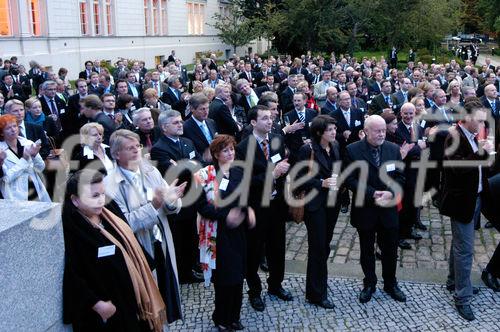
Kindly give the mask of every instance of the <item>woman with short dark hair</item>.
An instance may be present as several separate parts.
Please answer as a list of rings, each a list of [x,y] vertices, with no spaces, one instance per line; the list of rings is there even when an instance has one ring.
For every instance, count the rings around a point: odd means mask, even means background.
[[[305,177],[309,178],[299,189],[304,190],[306,195],[314,189],[318,193],[309,201],[305,201],[304,218],[308,234],[308,255],[306,285],[306,299],[311,303],[327,309],[333,309],[334,305],[327,297],[327,279],[328,275],[327,268],[327,262],[330,251],[330,244],[340,208],[340,195],[334,197],[333,201],[329,202],[330,194],[337,190],[337,176],[340,171],[340,163],[337,168],[333,165],[341,160],[338,144],[335,140],[336,132],[336,120],[328,115],[319,115],[312,120],[310,130],[312,141],[310,145],[304,145],[300,148],[298,160],[307,163],[307,168],[303,168],[299,174],[300,178]],[[319,167],[313,178],[309,175],[312,167]]]

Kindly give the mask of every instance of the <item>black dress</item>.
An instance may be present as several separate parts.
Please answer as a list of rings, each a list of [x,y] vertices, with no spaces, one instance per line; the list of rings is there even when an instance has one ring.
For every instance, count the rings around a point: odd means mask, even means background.
[[[62,218],[65,243],[65,263],[63,285],[63,320],[65,324],[73,324],[73,331],[148,331],[149,327],[146,322],[139,320],[137,304],[132,283],[122,252],[117,247],[113,255],[98,257],[99,248],[112,245],[110,241],[88,222],[72,205],[64,208]],[[116,307],[116,313],[104,323],[99,315],[92,308],[99,300],[112,302]],[[121,242],[121,239],[110,224],[102,218],[102,223],[105,229]],[[122,219],[124,218],[116,204],[111,202],[110,210]]]

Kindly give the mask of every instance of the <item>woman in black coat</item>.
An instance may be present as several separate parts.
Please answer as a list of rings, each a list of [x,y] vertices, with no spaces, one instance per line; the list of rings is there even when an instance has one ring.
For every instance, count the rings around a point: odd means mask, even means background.
[[[224,205],[216,200],[225,199],[231,195],[241,184],[243,173],[242,168],[230,167],[234,160],[236,143],[233,137],[228,135],[218,135],[211,143],[209,148],[213,158],[214,166],[210,165],[201,170],[197,176],[197,181],[203,188],[204,192],[197,204],[198,213],[205,218],[217,221],[216,232],[216,267],[213,278],[215,293],[215,307],[212,318],[219,331],[234,330],[239,330],[243,329],[240,319],[243,291],[243,283],[246,273],[246,237],[247,229],[255,226],[255,216],[252,208],[241,208],[237,207],[238,199]]]
[[[109,146],[103,143],[103,136],[104,130],[103,126],[95,122],[91,122],[86,124],[80,128],[80,136],[81,144],[74,148],[71,159],[79,161],[78,171],[88,167],[94,169],[99,170],[103,175],[107,175],[108,171],[112,170],[114,166],[111,155]]]
[[[72,324],[74,331],[150,331],[149,324],[139,318],[139,311],[131,277],[121,250],[110,241],[98,228],[102,227],[124,245],[123,241],[115,230],[106,219],[100,217],[100,224],[96,226],[93,221],[93,217],[101,214],[104,206],[104,186],[102,174],[98,172],[85,182],[81,171],[73,175],[68,182],[63,209],[62,216],[65,244],[65,264],[63,284],[63,319],[65,324]],[[113,203],[107,206],[110,211],[123,220],[125,219],[117,205]]]
[[[312,141],[311,145],[303,145],[299,151],[299,161],[305,161],[309,166],[315,165],[320,169],[314,177],[310,178],[308,168],[299,173],[300,177],[306,176],[310,179],[301,186],[299,190],[305,190],[306,195],[313,189],[317,191],[316,196],[304,205],[304,218],[308,234],[308,256],[306,286],[306,299],[311,303],[330,310],[335,306],[327,297],[327,261],[330,251],[330,244],[340,208],[338,196],[332,197],[333,201],[329,202],[330,194],[338,194],[336,183],[336,177],[340,172],[340,163],[336,169],[334,163],[341,161],[338,144],[335,140],[336,132],[336,120],[328,115],[320,115],[314,118],[310,126],[310,130]]]

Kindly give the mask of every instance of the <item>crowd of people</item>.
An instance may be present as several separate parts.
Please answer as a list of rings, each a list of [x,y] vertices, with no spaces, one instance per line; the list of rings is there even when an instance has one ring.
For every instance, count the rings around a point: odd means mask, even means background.
[[[97,61],[86,61],[72,91],[67,70],[62,67],[57,74],[31,61],[28,73],[15,57],[2,62],[0,104],[0,133],[1,193],[5,199],[61,201],[66,253],[64,279],[64,322],[73,324],[74,331],[104,330],[115,331],[159,331],[172,322],[183,318],[179,284],[204,282],[207,287],[213,283],[215,294],[213,322],[220,331],[244,330],[240,317],[245,279],[250,304],[257,312],[266,310],[259,268],[267,272],[267,293],[284,301],[292,301],[297,292],[281,286],[285,277],[286,223],[293,215],[306,222],[308,247],[306,300],[324,309],[335,308],[327,287],[327,264],[335,225],[340,213],[347,213],[360,238],[360,264],[365,277],[358,301],[368,303],[376,289],[375,259],[382,260],[383,289],[396,301],[405,302],[407,298],[396,279],[398,249],[413,250],[408,239],[421,240],[419,231],[428,229],[419,216],[426,197],[450,218],[452,233],[447,287],[453,294],[458,314],[469,321],[475,318],[470,302],[478,290],[470,284],[475,231],[481,227],[481,211],[489,221],[484,227],[500,227],[500,212],[493,202],[498,192],[498,136],[500,67],[495,68],[488,60],[479,70],[468,60],[462,66],[452,59],[449,63],[432,64],[410,61],[399,70],[394,47],[387,60],[333,55],[328,59],[308,53],[299,58],[247,56],[218,61],[214,55],[197,63],[189,74],[173,51],[166,61],[149,70],[139,61],[118,60],[112,73]],[[498,247],[481,275],[485,284],[496,292],[500,291],[500,251]]]

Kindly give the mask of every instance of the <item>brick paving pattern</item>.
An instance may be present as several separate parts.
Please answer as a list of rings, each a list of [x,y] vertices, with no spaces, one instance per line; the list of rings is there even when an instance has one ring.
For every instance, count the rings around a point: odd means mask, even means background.
[[[500,331],[499,309],[500,296],[482,286],[480,293],[474,297],[472,304],[477,318],[474,322],[468,322],[460,318],[454,309],[452,296],[443,285],[409,282],[400,282],[400,286],[409,299],[406,303],[400,303],[393,300],[379,288],[369,303],[361,304],[357,299],[361,285],[361,280],[350,278],[329,278],[329,295],[337,307],[333,310],[327,310],[311,305],[305,301],[305,275],[289,274],[285,276],[284,287],[292,291],[295,297],[293,302],[284,302],[263,292],[263,298],[266,303],[266,311],[257,312],[251,308],[246,295],[244,295],[241,320],[247,331],[432,331]],[[181,286],[184,307],[185,321],[170,325],[170,331],[216,331],[211,319],[213,307],[213,287],[205,288],[200,284]]]
[[[283,286],[294,294],[294,302],[284,302],[263,292],[263,297],[266,303],[266,309],[262,314],[251,309],[245,292],[242,309],[241,320],[247,331],[500,331],[500,295],[481,285],[480,293],[474,297],[472,304],[477,320],[473,322],[468,322],[460,318],[455,310],[452,297],[443,284],[403,281],[399,284],[408,297],[408,302],[402,304],[393,300],[381,290],[381,281],[371,302],[361,305],[357,299],[362,286],[361,278],[333,277],[329,278],[329,296],[336,306],[334,311],[325,310],[309,304],[305,300],[305,275],[288,273],[285,277]],[[421,215],[422,222],[429,228],[426,232],[420,231],[424,239],[417,241],[409,240],[414,249],[399,251],[399,266],[408,269],[435,269],[443,271],[443,277],[447,274],[447,262],[451,240],[451,232],[449,219],[440,215],[436,208],[423,208]],[[185,321],[170,325],[171,331],[215,331],[211,318],[214,294],[213,287],[204,288],[202,284],[181,286]],[[344,263],[359,264],[359,241],[356,231],[349,223],[349,214],[340,214],[331,244],[332,250],[329,261],[333,263]],[[287,249],[286,256],[287,264],[297,262],[304,263],[307,259],[307,236],[305,224],[287,223]],[[481,228],[476,234],[473,270],[478,273],[486,264],[500,240],[500,235],[496,230]],[[265,281],[266,277],[262,273],[261,280]],[[486,222],[483,216],[482,225]]]

